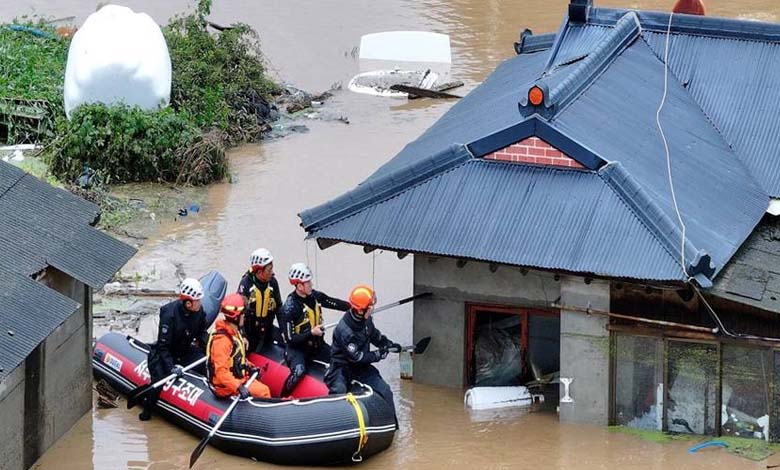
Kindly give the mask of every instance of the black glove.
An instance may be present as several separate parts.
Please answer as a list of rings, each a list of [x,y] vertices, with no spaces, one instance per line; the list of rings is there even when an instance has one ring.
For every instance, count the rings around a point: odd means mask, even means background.
[[[176,378],[180,378],[183,377],[184,373],[183,367],[180,365],[176,365],[172,368],[171,373],[176,375]]]
[[[379,349],[379,356],[380,360],[382,360],[386,358],[389,352],[389,349],[385,347],[383,347]]]
[[[400,353],[401,352],[403,348],[399,343],[391,342],[388,347],[389,351],[396,353]]]
[[[244,386],[246,385],[240,385],[238,389],[239,397],[242,399],[247,399],[250,395],[248,389]]]
[[[247,366],[247,369],[250,376],[256,373],[257,373],[255,380],[259,380],[262,374],[262,370],[259,368],[255,366]]]

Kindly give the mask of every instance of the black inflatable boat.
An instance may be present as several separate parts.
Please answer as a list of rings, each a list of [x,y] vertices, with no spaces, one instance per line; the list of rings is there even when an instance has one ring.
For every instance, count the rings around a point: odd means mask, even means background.
[[[394,412],[385,400],[367,386],[362,386],[352,394],[287,400],[270,399],[266,400],[249,399],[241,401],[210,441],[212,445],[225,452],[272,463],[290,465],[340,465],[358,462],[391,446],[396,428]],[[157,409],[162,416],[179,426],[200,436],[207,435],[232,401],[218,398],[210,390],[204,377],[188,371],[183,378],[173,380],[164,386]],[[105,380],[118,391],[126,395],[136,387],[149,383],[146,360],[149,347],[131,337],[109,332],[98,340],[93,351],[93,363],[94,375]],[[313,384],[322,382],[311,378]]]

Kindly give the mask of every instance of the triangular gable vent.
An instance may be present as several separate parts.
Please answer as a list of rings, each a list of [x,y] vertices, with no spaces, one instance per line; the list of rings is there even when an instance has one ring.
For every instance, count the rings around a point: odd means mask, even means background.
[[[585,167],[578,162],[540,138],[536,137],[529,137],[521,141],[510,145],[485,156],[486,159],[508,162],[521,163],[527,163],[552,166],[584,169]]]

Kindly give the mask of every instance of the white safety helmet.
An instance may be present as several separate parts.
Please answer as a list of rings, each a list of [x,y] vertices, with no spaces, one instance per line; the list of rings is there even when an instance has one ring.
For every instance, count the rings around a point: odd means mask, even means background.
[[[180,300],[200,300],[203,298],[204,294],[203,288],[199,280],[192,278],[188,278],[183,280],[180,286]]]
[[[250,268],[252,272],[260,268],[263,268],[274,261],[271,252],[264,248],[260,248],[252,252],[250,259]]]
[[[288,277],[291,284],[295,285],[309,281],[311,281],[313,277],[311,271],[307,265],[303,263],[296,263],[291,266],[289,272]]]

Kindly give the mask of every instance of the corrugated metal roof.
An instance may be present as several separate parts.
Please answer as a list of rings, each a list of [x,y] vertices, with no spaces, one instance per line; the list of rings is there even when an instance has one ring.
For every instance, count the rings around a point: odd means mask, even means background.
[[[0,267],[0,382],[26,359],[32,350],[36,347],[56,328],[61,324],[78,308],[78,304],[68,298],[25,276]]]
[[[533,54],[525,54],[509,59],[501,64],[485,81],[457,103],[420,137],[406,146],[397,156],[382,166],[367,181],[392,172],[415,161],[447,150],[454,144],[464,144],[486,136],[518,122],[517,102],[528,92],[522,85],[536,79],[542,72],[548,55],[545,51]]]
[[[651,271],[658,280],[681,279],[681,271],[676,261],[621,198],[596,172],[562,169],[473,159],[387,199],[313,232],[311,236],[384,248],[482,260],[507,264],[629,278],[645,278]],[[557,197],[562,191],[577,197]]]
[[[746,164],[768,194],[780,198],[780,117],[776,106],[780,101],[780,44],[741,40],[674,35],[670,42],[670,68],[680,82],[684,84],[689,94],[711,119],[742,161]],[[643,35],[651,47],[662,57],[664,52],[665,35],[649,32]],[[728,66],[724,66],[724,60],[728,62]]]
[[[716,272],[721,270],[761,218],[768,205],[769,199],[679,82],[671,80],[661,121],[669,144],[676,197],[686,229],[686,237],[696,251],[686,249],[690,262],[698,250],[704,250],[712,257]],[[663,66],[641,39],[629,48],[567,108],[554,118],[552,125],[593,150],[606,161],[620,162],[625,169],[644,189],[650,199],[675,226],[679,226],[669,187],[667,165],[663,144],[656,122],[656,110],[663,94]],[[680,234],[674,232],[675,245],[680,245]]]
[[[613,161],[598,172],[652,236],[634,249],[656,254],[650,247],[662,246],[666,256],[679,260],[681,231],[671,199],[663,144],[655,122],[655,112],[661,99],[664,67],[658,56],[658,31],[665,31],[668,14],[591,8],[588,24],[564,23],[550,52],[523,53],[501,65],[494,74],[368,180],[389,179],[400,167],[413,168],[415,161],[441,152],[453,144],[466,144],[477,157],[525,138],[530,130],[567,146],[573,157],[592,170]],[[737,53],[731,38],[744,36],[747,49],[755,42],[780,40],[780,26],[682,15],[674,20],[673,31],[687,35],[674,40],[668,98],[662,116],[669,145],[676,193],[686,230],[685,250],[688,269],[707,275],[706,283],[723,268],[759,221],[767,207],[771,184],[780,187],[780,161],[775,157],[780,136],[763,103],[772,103],[780,93],[780,71],[771,66],[734,67],[727,74],[768,74],[757,82],[766,89],[766,102],[755,97],[764,92],[746,84],[734,100],[718,84],[717,53],[728,58]],[[501,217],[456,198],[461,204],[432,217],[432,204],[401,204],[410,188],[402,186],[384,190],[385,200],[363,205],[356,199],[335,218],[322,207],[302,213],[303,226],[314,236],[415,252],[426,252],[549,268],[541,248],[520,260],[525,253],[492,252],[477,241],[454,232],[444,217],[482,221],[481,231],[503,228]],[[588,255],[572,254],[554,233],[532,232],[561,255],[571,257],[551,264],[597,273],[625,271],[622,261],[594,248]],[[423,239],[398,234],[372,217],[376,209],[384,220],[414,219],[418,225],[431,216],[441,227],[438,237]],[[680,267],[674,275],[648,257],[632,260],[633,277],[670,280],[684,278]],[[529,108],[526,91],[535,83],[547,91],[544,106]],[[694,93],[700,66],[685,57],[698,53],[714,55],[702,70],[709,76],[700,82],[701,89]],[[753,61],[773,59],[775,45],[764,44],[748,53]],[[547,197],[567,199],[578,193],[553,185]],[[483,180],[463,180],[463,192],[489,183]],[[614,220],[600,220],[611,225],[629,222],[616,211]],[[678,57],[681,62],[675,66],[674,43],[684,43]],[[312,223],[311,212],[330,225]],[[527,211],[539,211],[539,206],[520,204]],[[548,38],[530,44],[549,44]]]

